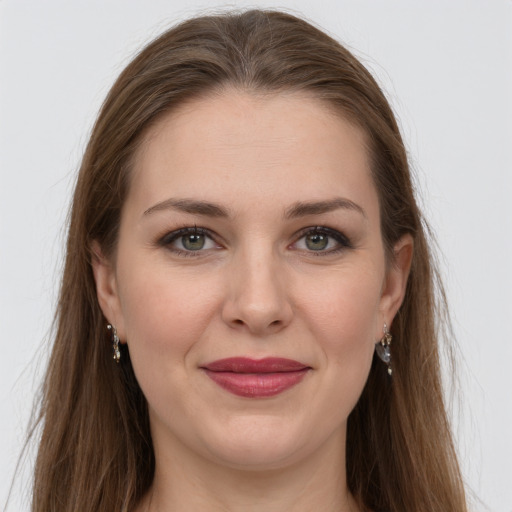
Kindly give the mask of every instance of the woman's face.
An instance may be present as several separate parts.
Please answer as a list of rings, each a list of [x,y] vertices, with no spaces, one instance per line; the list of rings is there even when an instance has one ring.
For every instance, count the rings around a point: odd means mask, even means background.
[[[256,95],[229,90],[223,94],[193,101],[160,120],[149,132],[135,159],[130,192],[123,208],[116,261],[110,263],[100,256],[94,265],[100,303],[108,320],[116,325],[121,340],[127,343],[137,379],[148,401],[155,451],[186,453],[237,468],[275,468],[291,464],[325,448],[344,445],[347,418],[360,396],[370,369],[375,343],[382,335],[383,323],[390,323],[402,299],[406,276],[410,243],[397,247],[399,266],[386,266],[380,228],[378,197],[372,181],[363,133],[315,99],[299,94]]]

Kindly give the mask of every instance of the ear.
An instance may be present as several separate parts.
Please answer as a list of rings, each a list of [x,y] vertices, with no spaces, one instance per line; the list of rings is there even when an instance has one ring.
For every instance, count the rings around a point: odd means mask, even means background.
[[[120,340],[126,340],[121,304],[118,291],[115,269],[111,261],[105,257],[98,242],[94,241],[91,246],[92,258],[92,266],[96,287],[97,296],[100,307],[107,321],[115,327]]]
[[[388,267],[382,291],[380,303],[381,323],[378,327],[377,340],[382,336],[382,328],[384,323],[391,327],[392,322],[404,299],[409,274],[412,260],[414,244],[412,236],[405,233],[393,247],[393,260]]]

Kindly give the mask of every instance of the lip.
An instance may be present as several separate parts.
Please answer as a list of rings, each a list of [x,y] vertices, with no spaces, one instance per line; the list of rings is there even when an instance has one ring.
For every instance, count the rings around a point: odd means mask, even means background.
[[[282,358],[270,357],[259,360],[241,357],[234,357],[211,362],[201,367],[207,376],[222,388],[238,396],[250,398],[261,398],[275,396],[287,390],[301,382],[311,367],[295,360]]]

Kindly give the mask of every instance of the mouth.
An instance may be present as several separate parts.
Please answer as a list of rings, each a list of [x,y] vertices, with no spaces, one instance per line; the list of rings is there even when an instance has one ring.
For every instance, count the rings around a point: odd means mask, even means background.
[[[250,398],[262,398],[275,396],[287,390],[300,383],[311,367],[300,362],[289,359],[279,358],[267,358],[256,360],[248,358],[236,357],[213,361],[201,367],[205,374],[214,382],[222,388],[238,396]]]

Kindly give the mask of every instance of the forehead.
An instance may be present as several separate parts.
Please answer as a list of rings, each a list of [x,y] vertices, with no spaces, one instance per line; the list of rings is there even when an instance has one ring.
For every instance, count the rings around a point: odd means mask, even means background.
[[[323,101],[301,93],[255,94],[232,90],[226,90],[220,93],[188,102],[159,120],[148,132],[135,157],[130,198],[148,206],[169,196],[192,197],[207,200],[235,202],[239,199],[274,196],[282,204],[299,200],[324,200],[328,196],[351,195],[350,200],[377,200],[371,176],[365,135],[362,130],[342,117]]]

